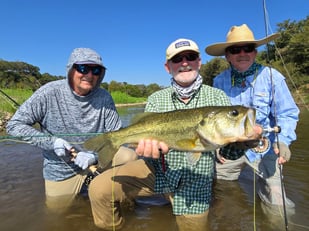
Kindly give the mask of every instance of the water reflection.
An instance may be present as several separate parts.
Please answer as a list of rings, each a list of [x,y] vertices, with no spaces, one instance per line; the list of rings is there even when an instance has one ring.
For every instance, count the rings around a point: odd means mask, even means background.
[[[59,216],[47,213],[44,204],[45,199],[44,190],[44,182],[42,178],[42,159],[40,149],[23,143],[1,141],[0,148],[0,230],[7,231],[31,231],[35,230],[54,231],[65,231],[70,230],[79,231],[98,230],[93,224],[90,205],[88,199],[83,197],[78,198],[70,210]],[[253,178],[232,182],[220,181],[215,185],[213,205],[210,211],[210,231],[247,230],[263,230],[271,231],[284,230],[284,220],[282,215],[270,219],[263,214],[259,199],[248,196],[244,189],[253,190]],[[309,162],[308,142],[309,138],[309,112],[303,109],[297,130],[298,140],[291,146],[292,154],[292,159],[284,168],[284,181],[288,197],[292,199],[296,205],[295,215],[289,219],[289,231],[302,231],[309,230],[309,172],[308,168]],[[157,230],[176,230],[174,217],[171,213],[170,205],[152,207],[145,205],[133,208],[129,207],[125,209],[126,225],[123,230],[135,231],[140,230],[152,231]],[[118,109],[125,126],[131,121],[132,116],[143,111],[143,107],[127,107]]]
[[[144,112],[144,107],[142,104],[141,106],[127,107],[118,107],[117,110],[121,118],[123,125],[123,127],[125,127],[131,124],[133,118],[137,115]]]

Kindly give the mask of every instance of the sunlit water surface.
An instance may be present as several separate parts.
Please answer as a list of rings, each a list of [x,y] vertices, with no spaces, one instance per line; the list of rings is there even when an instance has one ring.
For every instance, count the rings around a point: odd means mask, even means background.
[[[72,230],[77,231],[98,230],[93,224],[90,206],[88,199],[84,197],[79,197],[67,213],[59,216],[49,214],[45,210],[44,182],[42,178],[42,158],[40,149],[34,147],[27,144],[11,141],[6,141],[2,138],[0,142],[0,231],[32,231],[36,230],[53,231],[67,231]],[[254,197],[253,176],[249,170],[245,170],[246,177],[234,182],[219,181],[215,186],[213,204],[209,214],[210,231],[246,230],[260,230],[272,231],[285,230],[284,216],[282,210],[278,210],[279,214],[266,216],[258,198]],[[290,162],[284,166],[284,182],[287,194],[296,204],[295,214],[288,217],[288,230],[295,231],[309,230],[309,156],[308,146],[309,138],[309,112],[304,109],[301,113],[301,117],[297,130],[298,140],[291,145],[292,157]],[[138,205],[134,208],[125,209],[126,224],[123,230],[135,231],[140,230],[158,231],[175,230],[175,221],[169,205],[161,206]],[[131,117],[143,111],[143,107],[124,107],[118,109],[125,126],[130,123]],[[1,134],[3,138],[7,134]]]

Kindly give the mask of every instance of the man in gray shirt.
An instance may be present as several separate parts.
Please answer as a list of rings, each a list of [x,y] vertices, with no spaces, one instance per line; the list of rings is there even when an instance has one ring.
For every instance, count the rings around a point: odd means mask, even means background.
[[[7,125],[7,133],[14,136],[22,136],[25,141],[42,149],[44,158],[43,171],[43,176],[45,180],[46,203],[49,208],[59,211],[59,207],[64,208],[71,203],[75,196],[79,193],[87,174],[87,167],[97,162],[97,155],[82,148],[81,144],[90,137],[85,134],[94,133],[102,133],[117,130],[122,126],[121,121],[117,112],[111,95],[105,90],[99,87],[104,77],[106,69],[102,62],[101,56],[93,50],[88,48],[76,48],[70,55],[67,66],[67,78],[48,83],[40,88],[26,101],[21,105]],[[36,123],[40,125],[40,131],[32,126]],[[74,150],[77,154],[72,161],[72,157],[73,145]],[[65,136],[69,134],[77,134],[74,136]],[[123,149],[125,153],[130,151]]]

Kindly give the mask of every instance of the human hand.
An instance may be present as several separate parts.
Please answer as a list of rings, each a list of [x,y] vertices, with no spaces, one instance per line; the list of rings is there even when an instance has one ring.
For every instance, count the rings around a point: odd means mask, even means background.
[[[216,158],[219,163],[223,164],[227,161],[226,160],[220,153],[220,149],[216,149]]]
[[[84,170],[89,166],[95,164],[97,161],[96,157],[93,153],[89,152],[78,152],[74,159],[74,163]]]
[[[73,147],[73,146],[66,141],[60,138],[57,138],[54,142],[54,152],[58,155],[56,156],[62,157],[66,155],[67,154],[69,154]]]
[[[291,153],[289,147],[285,143],[281,142],[279,142],[279,145],[277,142],[273,144],[273,147],[275,154],[279,155],[278,163],[281,164],[283,164],[289,161],[291,156]]]
[[[161,153],[163,154],[167,154],[169,149],[166,143],[151,139],[143,139],[141,140],[140,140],[137,147],[135,151],[139,156],[150,157],[156,159],[158,159],[159,158]]]

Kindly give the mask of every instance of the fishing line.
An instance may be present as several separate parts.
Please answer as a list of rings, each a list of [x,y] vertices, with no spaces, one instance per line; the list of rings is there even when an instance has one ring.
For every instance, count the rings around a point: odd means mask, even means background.
[[[113,231],[117,230],[116,229],[115,220],[115,211],[114,213],[115,209],[115,172],[116,164],[115,166],[115,161],[113,158],[112,163],[113,164],[112,169],[113,169],[112,172],[113,179],[112,180],[112,217]]]
[[[22,136],[11,136],[7,135],[3,136],[0,136],[0,142],[4,140],[13,140],[17,142],[19,140],[21,140],[25,138],[38,137],[50,137],[51,134],[40,134],[40,135]],[[62,137],[74,137],[91,136],[89,137],[94,136],[102,134],[103,133],[62,133],[60,134],[53,134],[53,136]],[[76,143],[80,144],[83,142],[76,142]]]
[[[277,53],[279,57],[287,76],[289,79],[293,87],[296,91],[296,93],[300,100],[302,104],[302,106],[303,104],[308,111],[309,111],[309,106],[306,104],[304,99],[299,92],[295,83],[295,82],[291,76],[289,71],[288,70],[283,58],[280,51],[275,42],[274,40],[273,42],[274,46]],[[270,26],[268,28],[267,25],[270,25],[270,22],[267,11],[266,6],[265,0],[263,0],[263,6],[264,18],[266,35],[268,35],[268,29],[273,33]],[[267,42],[267,51],[266,53],[267,57],[268,62],[269,60],[269,54],[268,47],[269,49],[269,45]]]
[[[254,231],[256,231],[256,175],[255,177],[256,171],[254,167],[253,172],[254,172],[253,177],[253,193],[254,191],[253,196],[253,219]]]
[[[267,47],[266,52],[267,56],[267,60],[266,60],[269,65],[270,73],[271,86],[273,102],[274,104],[274,114],[275,126],[278,126],[277,120],[276,101],[275,96],[275,92],[271,66],[270,64],[269,53],[269,42],[266,43]],[[284,190],[284,186],[282,170],[282,164],[279,164],[279,174],[281,186],[282,200],[283,207],[284,213],[284,217],[285,227],[286,231],[288,230],[288,224],[286,208],[285,195]],[[264,23],[265,27],[266,37],[268,36],[268,29],[267,25],[269,25],[268,18],[267,16],[266,18],[267,13],[266,6],[266,0],[263,0]],[[278,151],[279,149],[280,150],[279,144],[279,138],[278,133],[275,133],[275,134],[277,145]],[[280,158],[280,151],[279,152],[278,154],[278,158]]]

